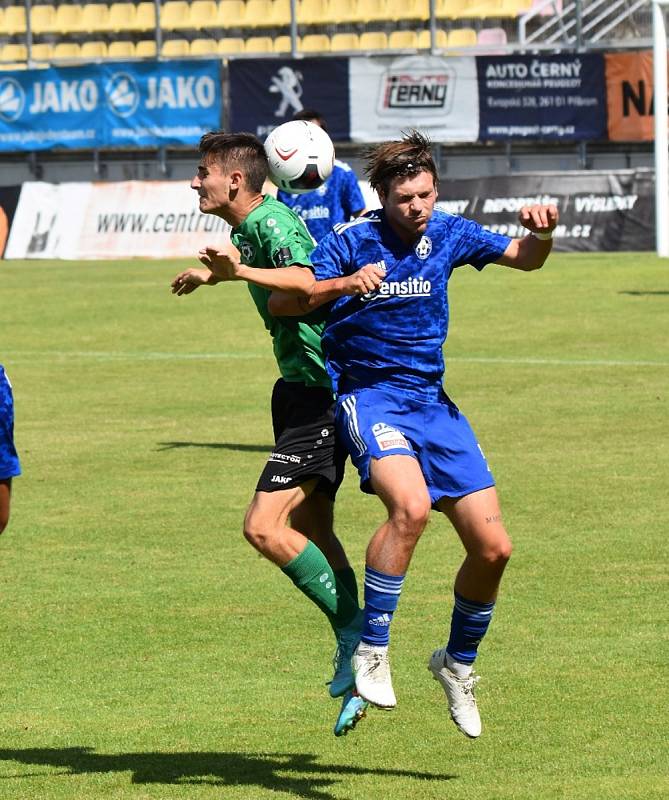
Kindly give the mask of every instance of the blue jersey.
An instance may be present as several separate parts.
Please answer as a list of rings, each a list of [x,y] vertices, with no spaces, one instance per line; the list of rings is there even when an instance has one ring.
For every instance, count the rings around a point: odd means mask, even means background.
[[[386,277],[377,290],[362,296],[348,296],[337,299],[331,311],[322,340],[330,374],[336,391],[345,392],[361,387],[387,387],[409,391],[431,399],[438,395],[444,371],[442,347],[447,335],[449,316],[447,285],[453,268],[469,263],[479,270],[502,255],[511,241],[508,237],[488,231],[473,221],[438,210],[434,211],[424,234],[416,244],[407,245],[401,241],[387,223],[384,212],[379,210],[337,227],[311,254],[316,278],[322,280],[352,274],[367,264],[378,264],[386,270]]]
[[[14,422],[14,413],[12,388],[3,368],[0,364],[0,480],[5,480],[19,475],[21,473],[19,459],[14,444],[13,434]]]
[[[278,191],[277,198],[288,206],[303,219],[310,233],[317,242],[330,232],[335,225],[350,220],[353,215],[362,211],[365,205],[355,174],[345,162],[335,161],[333,172],[326,182],[316,190],[300,195]]]

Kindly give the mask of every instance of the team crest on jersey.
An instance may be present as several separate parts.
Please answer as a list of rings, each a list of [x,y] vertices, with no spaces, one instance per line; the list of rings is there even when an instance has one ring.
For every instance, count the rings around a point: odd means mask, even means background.
[[[411,447],[402,433],[398,430],[382,422],[372,425],[372,432],[381,451],[398,448],[405,449],[411,452]]]
[[[238,248],[244,262],[248,263],[252,262],[255,255],[255,249],[251,243],[247,241],[243,241],[239,243]]]
[[[428,258],[432,250],[432,243],[430,238],[424,235],[416,246],[415,251],[416,254],[419,259],[424,260]]]

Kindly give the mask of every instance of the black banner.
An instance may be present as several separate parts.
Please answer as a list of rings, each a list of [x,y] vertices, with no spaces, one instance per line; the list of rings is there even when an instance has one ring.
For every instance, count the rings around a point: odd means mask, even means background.
[[[6,186],[0,188],[0,258],[3,256],[12,222],[18,202],[21,186]]]
[[[523,237],[527,232],[518,222],[518,212],[522,206],[537,203],[558,205],[560,220],[554,235],[554,250],[563,252],[632,251],[651,251],[655,249],[655,227],[654,174],[652,170],[625,170],[614,172],[585,172],[543,173],[444,181],[440,188],[438,206],[446,211],[473,219],[490,229],[514,237]]]

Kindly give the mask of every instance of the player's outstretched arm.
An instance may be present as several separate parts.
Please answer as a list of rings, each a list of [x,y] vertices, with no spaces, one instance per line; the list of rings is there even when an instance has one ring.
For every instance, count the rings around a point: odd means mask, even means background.
[[[307,266],[296,264],[284,266],[277,268],[251,267],[244,264],[234,255],[211,248],[205,248],[199,252],[199,260],[215,274],[220,281],[228,281],[243,280],[273,291],[281,291],[300,296],[307,296],[314,281],[313,275]]]
[[[531,271],[541,268],[552,249],[552,233],[558,223],[559,213],[555,205],[536,205],[522,207],[518,216],[519,222],[530,232],[525,237],[513,239],[502,256],[496,263],[525,271]]]
[[[307,296],[301,297],[291,296],[282,292],[273,292],[270,298],[268,306],[269,312],[274,316],[294,316],[306,314],[325,304],[344,296],[362,295],[377,289],[385,276],[385,271],[376,264],[367,264],[359,270],[351,275],[327,279],[313,282],[311,290]]]
[[[190,268],[178,274],[171,283],[171,287],[172,293],[179,296],[191,293],[200,286],[207,285],[214,285],[220,281],[207,267],[200,268]]]

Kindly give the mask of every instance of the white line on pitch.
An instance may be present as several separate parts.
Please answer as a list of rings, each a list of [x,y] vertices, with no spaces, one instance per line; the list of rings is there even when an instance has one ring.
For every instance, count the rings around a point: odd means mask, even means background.
[[[4,360],[16,360],[36,358],[58,359],[77,358],[104,361],[118,360],[137,361],[168,360],[220,360],[231,359],[236,360],[272,358],[271,352],[264,353],[252,352],[245,353],[233,352],[207,353],[105,351],[4,351]],[[572,367],[591,366],[614,367],[669,367],[669,362],[665,361],[584,359],[521,358],[489,357],[446,356],[446,362],[499,364],[537,366],[567,366]]]

